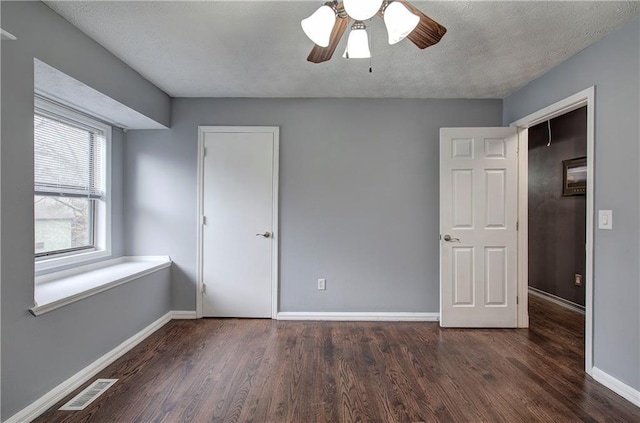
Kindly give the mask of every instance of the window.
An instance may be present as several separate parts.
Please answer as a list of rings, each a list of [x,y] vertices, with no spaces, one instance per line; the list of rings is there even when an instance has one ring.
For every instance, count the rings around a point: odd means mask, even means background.
[[[34,114],[34,214],[36,271],[94,258],[98,252],[101,256],[109,255],[109,221],[108,158],[111,128],[80,113],[40,98],[36,98]]]

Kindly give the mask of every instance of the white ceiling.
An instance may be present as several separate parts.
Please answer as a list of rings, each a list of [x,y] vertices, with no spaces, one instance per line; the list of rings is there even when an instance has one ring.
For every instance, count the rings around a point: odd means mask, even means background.
[[[420,51],[407,39],[394,46],[388,46],[382,20],[375,17],[370,24],[374,73],[369,73],[369,60],[341,59],[346,39],[345,35],[332,60],[321,64],[311,64],[305,60],[312,46],[300,28],[300,20],[311,14],[323,1],[253,1],[124,1],[104,2],[46,1],[50,7],[164,91],[173,97],[372,97],[411,98],[502,98],[519,88],[640,14],[640,2],[587,1],[581,2],[500,1],[496,2],[465,1],[411,2],[426,14],[446,27],[448,31],[441,43]]]

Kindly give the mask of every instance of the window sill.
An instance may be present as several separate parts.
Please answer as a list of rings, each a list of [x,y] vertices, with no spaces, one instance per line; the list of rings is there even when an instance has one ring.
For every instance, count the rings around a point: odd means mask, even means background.
[[[107,250],[94,250],[92,251],[76,253],[71,255],[59,257],[47,258],[35,261],[35,270],[37,278],[45,272],[56,274],[58,272],[56,269],[75,265],[82,266],[83,261],[84,262],[110,257],[111,253]]]
[[[123,257],[36,277],[35,284],[35,306],[29,310],[35,317],[64,306],[163,269],[171,266],[171,259],[167,256],[131,256]]]

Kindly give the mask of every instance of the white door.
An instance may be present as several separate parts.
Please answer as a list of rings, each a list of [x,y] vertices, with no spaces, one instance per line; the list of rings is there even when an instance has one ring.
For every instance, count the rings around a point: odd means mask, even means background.
[[[240,317],[263,318],[272,317],[272,295],[275,262],[275,228],[274,209],[277,186],[276,181],[277,129],[252,132],[219,132],[220,128],[212,129],[202,128],[201,140],[203,149],[201,193],[203,217],[201,255],[202,315],[212,317]]]
[[[440,132],[440,195],[441,277],[441,327],[517,327],[517,134],[515,128],[442,128]]]

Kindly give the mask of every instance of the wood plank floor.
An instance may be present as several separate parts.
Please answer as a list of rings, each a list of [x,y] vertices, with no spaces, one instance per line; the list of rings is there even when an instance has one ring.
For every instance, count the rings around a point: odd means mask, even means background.
[[[527,330],[478,330],[440,329],[436,323],[322,322],[293,322],[239,319],[211,319],[171,322],[97,376],[120,379],[109,391],[83,411],[56,411],[70,396],[39,418],[36,422],[299,422],[303,423],[328,422],[640,422],[640,409],[595,382],[583,372],[583,316],[537,298],[530,297],[531,328]]]

